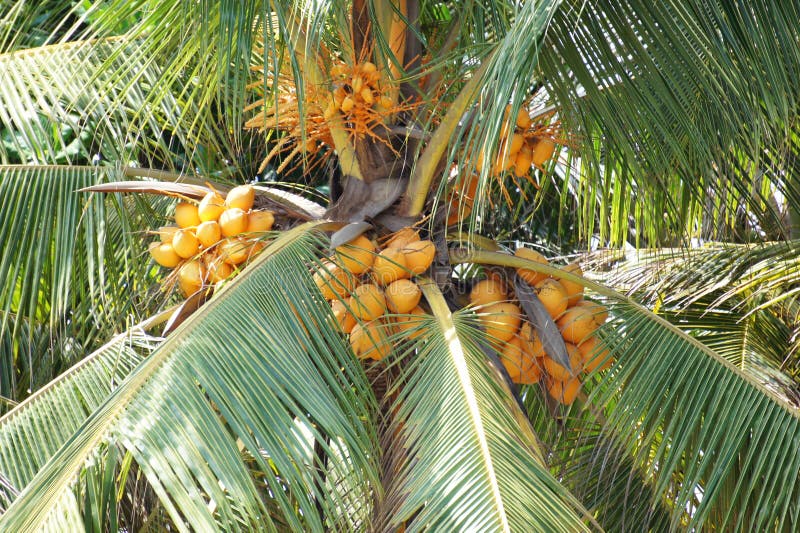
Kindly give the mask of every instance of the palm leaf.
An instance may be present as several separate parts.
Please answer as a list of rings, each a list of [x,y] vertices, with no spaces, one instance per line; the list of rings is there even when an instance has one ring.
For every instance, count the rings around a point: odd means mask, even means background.
[[[142,329],[135,328],[115,337],[105,345],[62,374],[46,387],[38,391],[0,419],[0,478],[8,483],[7,487],[0,485],[0,511],[4,511],[20,491],[75,432],[98,406],[157,345],[159,340],[144,333]]]
[[[486,356],[478,344],[487,342],[478,332],[474,319],[464,312],[451,314],[443,298],[433,284],[424,284],[423,289],[437,321],[425,324],[426,333],[418,344],[419,350],[402,370],[396,403],[398,424],[404,439],[402,457],[391,476],[392,484],[387,491],[386,520],[393,528],[408,520],[408,530],[447,530],[506,531],[529,530],[567,531],[583,530],[578,504],[548,472],[534,435],[515,415],[519,410],[507,387],[498,383],[499,374],[488,365]]]
[[[140,225],[142,219],[136,216],[143,208],[120,204],[117,197],[90,199],[88,194],[75,192],[83,187],[114,179],[114,171],[95,167],[66,167],[0,166],[0,276],[6,281],[0,288],[0,337],[13,340],[2,370],[3,396],[20,399],[24,389],[36,389],[96,347],[122,323],[153,311],[153,302],[139,301],[150,287],[149,275],[131,228]],[[33,365],[33,360],[48,352],[48,346],[43,350],[35,350],[34,335],[64,349],[49,352],[66,354],[66,361],[54,361],[45,365]],[[52,373],[34,381],[27,378],[27,387],[20,387],[18,369],[23,366],[32,372],[34,367],[49,368]],[[13,361],[28,361],[24,366]],[[128,272],[121,278],[117,272]],[[27,339],[20,344],[23,334]]]
[[[361,528],[365,509],[352,509],[351,501],[369,502],[372,491],[378,489],[373,421],[375,400],[364,374],[339,334],[325,323],[329,320],[307,267],[314,258],[316,241],[305,227],[284,234],[264,252],[260,258],[173,333],[168,340],[128,377],[31,481],[0,520],[1,529],[28,529],[59,516],[71,483],[101,443],[113,443],[129,451],[179,529],[246,528],[275,529],[267,510],[277,511],[292,529],[322,530],[327,517],[351,516],[351,522],[337,521],[338,527]],[[309,468],[314,441],[322,447],[333,475],[350,499],[324,489],[327,474]],[[244,459],[257,464],[266,490],[260,493]]]
[[[600,332],[617,361],[613,369],[599,381],[588,401],[606,412],[602,432],[623,444],[657,497],[667,499],[672,505],[670,529],[711,527],[736,530],[797,529],[797,501],[800,494],[800,459],[795,451],[800,438],[800,416],[795,408],[707,347],[632,301],[605,287],[548,266],[492,252],[471,252],[453,257],[454,262],[476,262],[532,269],[580,283],[605,297],[612,306],[613,318]],[[597,453],[605,453],[606,446],[600,445]]]

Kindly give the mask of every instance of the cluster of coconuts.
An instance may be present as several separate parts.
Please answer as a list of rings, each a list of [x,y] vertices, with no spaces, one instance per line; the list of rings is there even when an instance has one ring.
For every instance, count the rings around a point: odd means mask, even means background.
[[[316,266],[313,276],[315,283],[331,306],[338,328],[346,335],[355,354],[362,359],[380,360],[391,351],[389,336],[396,332],[408,332],[414,338],[414,329],[420,316],[426,313],[419,305],[422,293],[418,285],[413,280],[414,276],[421,274],[429,268],[435,256],[435,244],[429,240],[421,240],[418,232],[411,228],[404,228],[391,236],[380,250],[372,240],[363,235],[345,245],[336,248],[334,256]]]
[[[532,120],[528,112],[528,103],[524,102],[513,121],[511,119],[511,105],[506,106],[504,122],[500,134],[500,146],[494,161],[491,165],[490,172],[491,176],[499,176],[504,173],[512,171],[516,177],[524,177],[528,175],[532,165],[541,168],[553,155],[557,146],[551,137],[539,136],[530,131],[533,125]],[[485,164],[483,153],[480,153],[476,164],[477,170],[481,172]]]
[[[324,112],[324,116],[326,120],[334,116],[336,112],[340,111],[346,116],[359,109],[366,110],[377,108],[387,109],[391,107],[392,103],[391,99],[383,93],[379,85],[380,75],[375,64],[366,60],[366,62],[350,65],[342,63],[335,65],[331,70],[332,81],[334,88],[332,98]]]
[[[160,265],[174,270],[181,292],[187,297],[205,286],[221,282],[233,275],[239,268],[261,250],[265,244],[264,233],[272,229],[274,222],[274,214],[267,210],[254,210],[255,191],[249,184],[232,188],[225,197],[214,191],[208,192],[198,204],[182,200],[176,205],[174,215],[175,225],[163,226],[156,231],[160,239],[149,244],[149,251],[154,260]]]
[[[521,384],[534,384],[543,379],[550,395],[556,400],[566,405],[572,404],[581,388],[580,374],[609,368],[613,362],[602,342],[594,333],[608,318],[607,310],[600,304],[583,299],[583,286],[562,278],[557,279],[529,269],[517,269],[519,276],[535,290],[538,298],[557,325],[564,340],[569,357],[571,370],[561,365],[546,352],[535,328],[523,318],[522,310],[514,301],[513,293],[501,278],[492,275],[474,285],[470,294],[470,304],[478,308],[481,325],[494,341],[502,362],[513,382]],[[547,259],[534,250],[519,247],[514,254],[519,257],[547,264]],[[577,262],[566,266],[562,270],[581,276],[582,272]]]

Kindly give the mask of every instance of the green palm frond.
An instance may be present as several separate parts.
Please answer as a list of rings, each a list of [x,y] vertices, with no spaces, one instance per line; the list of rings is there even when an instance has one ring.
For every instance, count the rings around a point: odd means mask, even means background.
[[[554,111],[573,154],[574,167],[565,171],[568,150],[562,156],[559,173],[571,172],[571,180],[563,181],[563,212],[570,213],[577,206],[585,212],[580,227],[585,233],[599,221],[602,232],[621,245],[620,232],[603,230],[612,221],[627,223],[630,216],[637,222],[637,243],[673,243],[695,229],[695,223],[703,212],[718,222],[707,237],[724,238],[734,233],[743,204],[764,228],[774,227],[778,216],[772,205],[772,190],[787,188],[779,168],[763,173],[764,150],[780,153],[790,133],[799,94],[794,80],[800,75],[800,49],[796,26],[789,22],[798,13],[795,5],[760,2],[749,6],[719,2],[669,2],[656,6],[636,0],[625,2],[560,2],[552,11],[543,42],[537,32],[523,32],[511,47],[498,46],[493,60],[504,67],[501,83],[488,84],[479,121],[468,128],[488,160],[493,160],[505,105],[510,102],[515,110],[529,93],[535,90],[534,112]],[[525,24],[528,5],[516,13],[510,33]],[[519,57],[531,55],[538,49],[540,58],[534,70]],[[464,171],[472,171],[477,153],[459,160]],[[775,25],[775,34],[766,39],[758,29]],[[534,173],[538,182],[547,180],[548,174]],[[712,190],[718,200],[708,202]]]
[[[0,484],[0,510],[4,511],[41,468],[75,432],[89,416],[127,376],[157,345],[160,339],[148,335],[138,328],[133,328],[128,332],[121,334],[65,372],[47,386],[36,393],[0,419],[0,476],[8,485]]]
[[[486,342],[467,312],[451,314],[441,294],[432,284],[424,284],[423,289],[434,314],[419,345],[419,350],[401,373],[395,407],[403,442],[396,470],[389,475],[393,483],[387,490],[387,520],[394,528],[407,521],[408,531],[427,530],[523,531],[527,530],[568,531],[583,530],[579,505],[548,472],[535,437],[526,421],[522,425],[514,413],[522,414],[507,387],[498,383],[499,373],[490,366],[479,344]]]
[[[0,67],[5,73],[6,83],[0,97],[0,123],[10,131],[9,137],[0,148],[0,158],[7,161],[46,164],[90,161],[97,153],[104,159],[115,161],[139,160],[149,166],[173,168],[181,158],[193,159],[203,168],[207,163],[195,153],[200,146],[210,154],[222,154],[235,158],[227,133],[199,114],[200,104],[191,93],[182,95],[170,90],[168,83],[180,84],[186,90],[192,89],[184,80],[170,79],[151,58],[138,57],[136,52],[142,44],[122,38],[111,37],[100,41],[64,43],[0,55]]]
[[[325,326],[329,317],[307,267],[315,256],[316,239],[304,227],[282,235],[255,262],[178,329],[117,388],[37,475],[0,519],[0,529],[25,530],[55,518],[72,504],[65,500],[81,468],[102,443],[113,443],[129,452],[177,526],[182,529],[275,528],[267,510],[275,511],[292,529],[320,531],[326,524],[339,530],[361,528],[374,490],[379,490],[374,421],[376,405],[364,372],[335,328]],[[312,466],[314,442],[321,446],[327,467],[316,471]],[[343,490],[330,491],[325,484],[334,478]],[[258,479],[253,478],[248,463],[253,462],[261,473]],[[362,508],[354,510],[351,501],[362,502]],[[256,484],[266,484],[262,492]]]
[[[155,311],[153,299],[146,297],[153,279],[141,243],[133,228],[142,226],[143,214],[152,215],[152,209],[144,210],[145,205],[135,205],[142,200],[111,196],[107,198],[76,192],[81,188],[115,179],[116,173],[109,169],[95,167],[21,166],[1,166],[0,172],[0,276],[5,281],[0,287],[0,338],[8,340],[10,350],[3,355],[1,395],[17,400],[47,382],[131,322],[136,322]],[[18,376],[18,368],[26,368],[33,374],[35,367],[50,371],[32,381],[29,376]],[[63,361],[52,361],[45,365],[34,365],[32,361],[60,353],[67,358]],[[26,359],[26,364],[14,362]]]
[[[700,248],[685,250],[655,250],[637,254],[621,264],[605,278],[610,285],[628,291],[646,304],[654,306],[660,314],[697,338],[734,364],[767,383],[776,381],[789,392],[790,398],[797,395],[790,391],[799,387],[788,376],[779,376],[782,371],[796,378],[798,374],[797,342],[798,316],[796,311],[798,274],[796,241],[742,245],[710,243]]]
[[[529,417],[546,453],[548,464],[556,477],[589,511],[607,531],[645,530],[650,531],[664,531],[669,529],[671,510],[668,500],[655,494],[653,485],[623,444],[610,433],[602,431],[604,419],[599,411],[591,408],[570,410],[566,416],[554,409],[547,392],[540,386],[523,387],[521,394]]]
[[[602,432],[624,446],[657,498],[669,501],[672,507],[670,529],[711,527],[736,530],[793,529],[797,528],[796,502],[800,494],[800,458],[795,454],[800,435],[800,412],[786,400],[765,387],[701,343],[627,298],[605,287],[551,267],[492,252],[471,252],[453,257],[456,262],[475,262],[527,268],[580,282],[605,298],[612,311],[612,320],[602,328],[601,334],[617,361],[613,368],[592,386],[587,407],[603,410]],[[607,447],[601,441],[597,451],[601,455]]]

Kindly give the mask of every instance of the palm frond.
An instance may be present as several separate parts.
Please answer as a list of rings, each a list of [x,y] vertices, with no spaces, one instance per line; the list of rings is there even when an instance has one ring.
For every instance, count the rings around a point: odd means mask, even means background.
[[[25,488],[0,520],[2,529],[29,529],[54,518],[81,468],[102,443],[113,443],[129,452],[179,529],[249,528],[274,530],[273,511],[293,529],[320,531],[327,525],[339,529],[361,529],[373,491],[379,490],[374,425],[375,401],[363,370],[333,326],[309,271],[319,241],[304,226],[281,235],[257,260],[179,328],[117,388]],[[322,448],[327,467],[318,470],[312,467],[314,442]],[[348,495],[325,488],[329,479],[336,479]],[[261,473],[255,480],[247,463],[253,462]],[[362,502],[362,508],[352,508],[353,501]]]
[[[604,411],[603,432],[623,443],[657,496],[670,502],[672,507],[670,529],[710,527],[735,530],[796,529],[798,520],[796,503],[800,494],[800,460],[795,451],[800,438],[800,411],[698,341],[614,291],[579,277],[568,275],[552,267],[491,252],[471,252],[454,258],[456,262],[467,261],[533,269],[579,282],[606,298],[613,314],[612,320],[602,328],[601,334],[617,362],[592,390],[588,404]],[[602,444],[597,453],[604,453]]]
[[[418,344],[418,352],[402,371],[396,403],[398,426],[405,439],[403,457],[392,476],[393,483],[387,494],[388,521],[395,528],[405,521],[409,531],[426,530],[529,530],[572,531],[585,529],[578,504],[548,472],[534,435],[513,413],[521,413],[506,385],[500,385],[498,371],[492,368],[479,345],[485,341],[467,311],[451,314],[443,297],[433,285],[425,284],[423,289],[434,314],[425,328],[428,332]]]
[[[76,191],[84,187],[115,179],[115,171],[98,167],[20,166],[1,166],[0,172],[0,277],[5,280],[0,289],[0,337],[10,339],[10,350],[3,360],[28,360],[28,365],[3,365],[2,395],[14,399],[24,398],[24,389],[35,390],[99,345],[122,324],[137,322],[155,310],[145,297],[152,281],[145,257],[140,256],[143,249],[132,229],[141,226],[143,208],[117,197],[94,197]],[[65,361],[43,366],[53,372],[35,380],[27,379],[27,386],[22,388],[17,385],[19,367],[27,367],[32,373],[33,349],[39,346],[37,355],[62,353],[68,357]],[[62,350],[49,350],[50,346],[63,346]],[[20,343],[22,334],[28,338]],[[127,272],[121,278],[117,272]]]
[[[66,441],[70,438],[89,416],[127,376],[157,345],[160,339],[147,335],[142,329],[134,328],[115,337],[105,345],[90,355],[0,418],[0,478],[5,483],[0,483],[0,512],[5,511],[18,494]]]

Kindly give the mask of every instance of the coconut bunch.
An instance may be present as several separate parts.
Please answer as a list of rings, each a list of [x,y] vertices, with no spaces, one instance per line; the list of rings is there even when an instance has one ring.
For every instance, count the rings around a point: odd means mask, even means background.
[[[148,245],[150,254],[159,265],[173,270],[182,294],[187,297],[206,286],[222,282],[230,277],[265,246],[264,234],[272,229],[275,217],[270,210],[254,210],[255,191],[249,184],[232,188],[225,197],[214,191],[207,193],[199,203],[183,201],[176,205],[174,215],[175,224],[159,228],[156,232],[160,239]]]
[[[542,170],[544,165],[553,156],[556,146],[552,133],[552,128],[534,123],[528,112],[530,102],[526,101],[522,105],[515,117],[511,117],[511,105],[506,106],[504,123],[501,128],[499,149],[495,158],[491,163],[490,174],[496,177],[508,172],[519,178],[528,177],[532,165]],[[476,166],[480,173],[485,165],[485,159],[482,151],[478,156]]]
[[[380,75],[374,63],[366,61],[351,65],[344,63],[340,63],[333,66],[330,71],[331,77],[332,97],[324,113],[326,119],[332,118],[336,112],[341,112],[346,118],[360,113],[376,111],[385,111],[392,107],[392,101],[379,85]]]
[[[534,289],[539,300],[558,327],[569,355],[571,371],[557,362],[545,349],[536,329],[526,320],[513,291],[499,276],[492,275],[474,285],[470,294],[470,302],[479,312],[479,318],[489,337],[493,339],[501,360],[513,382],[530,385],[543,381],[550,395],[567,406],[574,401],[581,387],[580,374],[588,374],[599,368],[603,370],[614,364],[600,338],[595,335],[597,328],[605,322],[608,316],[607,310],[601,305],[583,298],[584,286],[562,278],[553,278],[529,269],[517,269],[519,276]],[[548,260],[533,250],[521,248],[515,251],[516,256],[546,264]],[[563,267],[564,271],[581,276],[582,272],[577,262]]]
[[[323,296],[330,304],[337,324],[342,333],[348,335],[351,346],[355,354],[362,359],[380,360],[391,351],[389,336],[396,332],[412,331],[419,319],[425,312],[419,305],[422,293],[414,278],[428,270],[435,256],[435,246],[431,240],[421,240],[417,231],[411,228],[404,228],[391,236],[381,249],[366,236],[362,235],[345,245],[336,248],[334,255],[315,268],[313,277]]]

